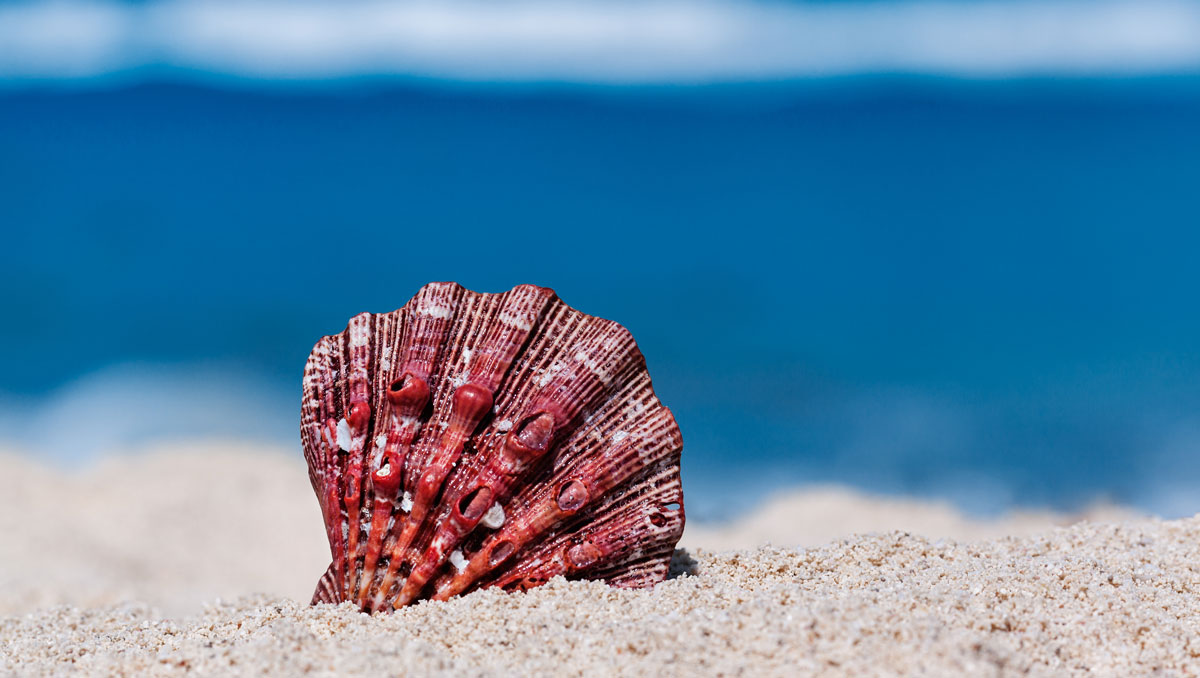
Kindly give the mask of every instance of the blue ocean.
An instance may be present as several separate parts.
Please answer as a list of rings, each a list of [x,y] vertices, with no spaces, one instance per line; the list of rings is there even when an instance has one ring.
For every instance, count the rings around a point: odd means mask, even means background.
[[[318,337],[342,330],[351,314],[397,309],[426,281],[447,280],[492,293],[526,282],[552,287],[570,305],[628,326],[646,356],[658,395],[675,413],[683,433],[685,490],[691,517],[710,520],[741,511],[786,488],[832,482],[884,494],[946,499],[977,515],[1026,506],[1068,509],[1108,500],[1175,517],[1200,511],[1200,58],[1140,67],[974,73],[921,63],[707,78],[673,71],[582,70],[529,74],[518,64],[462,76],[453,60],[406,70],[393,64],[325,75],[276,73],[266,57],[247,58],[258,70],[156,58],[79,74],[37,50],[0,47],[0,352],[0,444],[71,466],[160,439],[219,435],[298,447],[299,383],[305,357]]]

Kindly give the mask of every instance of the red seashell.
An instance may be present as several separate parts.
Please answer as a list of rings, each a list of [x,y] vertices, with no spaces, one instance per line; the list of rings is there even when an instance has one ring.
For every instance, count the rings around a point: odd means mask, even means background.
[[[641,354],[628,330],[614,322],[589,316],[567,306],[549,289],[524,284],[502,294],[477,294],[452,283],[430,283],[397,312],[354,316],[343,333],[322,338],[311,353],[304,374],[301,432],[311,480],[323,513],[333,560],[314,593],[313,603],[352,601],[366,611],[387,610],[427,598],[442,599],[483,587],[527,589],[558,575],[601,580],[618,587],[646,587],[663,580],[685,522],[680,477],[681,436],[672,414],[656,398]]]

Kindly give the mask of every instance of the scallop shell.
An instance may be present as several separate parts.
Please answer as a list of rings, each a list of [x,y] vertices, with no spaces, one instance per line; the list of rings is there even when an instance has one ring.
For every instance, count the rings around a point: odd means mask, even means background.
[[[563,303],[550,289],[525,284],[501,294],[475,293],[453,283],[430,283],[402,308],[389,313],[356,315],[341,334],[324,337],[313,349],[304,371],[301,434],[310,477],[322,510],[333,560],[314,593],[313,603],[352,601],[365,611],[389,610],[427,598],[440,599],[494,585],[510,591],[540,585],[556,575],[601,580],[618,587],[648,587],[664,579],[684,522],[680,476],[681,437],[672,413],[656,399],[643,357],[628,330],[614,322],[586,315]]]

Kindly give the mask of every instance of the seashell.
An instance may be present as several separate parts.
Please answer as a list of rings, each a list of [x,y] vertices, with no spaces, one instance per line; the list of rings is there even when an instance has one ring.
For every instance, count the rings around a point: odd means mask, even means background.
[[[644,359],[630,333],[617,323],[583,314],[564,303],[549,289],[525,284],[501,294],[478,294],[453,283],[430,283],[402,308],[389,313],[356,315],[341,334],[323,337],[314,347],[304,371],[301,434],[310,477],[323,513],[332,559],[314,594],[313,603],[352,601],[365,611],[387,610],[428,598],[443,599],[487,586],[521,591],[557,576],[601,580],[618,587],[647,587],[663,580],[684,524],[680,471],[681,437],[672,413],[656,399]]]

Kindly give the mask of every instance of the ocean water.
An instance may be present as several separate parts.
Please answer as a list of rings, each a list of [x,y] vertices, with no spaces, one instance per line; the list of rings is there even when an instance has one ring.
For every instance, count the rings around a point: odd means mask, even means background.
[[[805,483],[841,482],[877,492],[946,498],[977,514],[1025,505],[1070,508],[1104,498],[1175,516],[1200,511],[1200,265],[1200,81],[1191,76],[966,80],[919,76],[867,76],[693,87],[459,86],[420,80],[354,82],[320,88],[155,82],[13,88],[0,92],[0,352],[0,439],[57,462],[79,462],[152,439],[216,434],[279,442],[297,449],[299,377],[311,344],[358,312],[394,310],[430,280],[455,280],[475,290],[498,291],[526,281],[552,287],[573,307],[626,324],[644,351],[660,398],[676,413],[685,439],[685,487],[690,515],[709,519],[747,508],[775,490]]]

